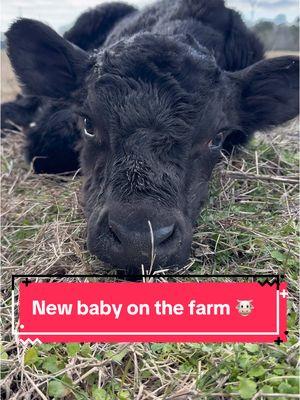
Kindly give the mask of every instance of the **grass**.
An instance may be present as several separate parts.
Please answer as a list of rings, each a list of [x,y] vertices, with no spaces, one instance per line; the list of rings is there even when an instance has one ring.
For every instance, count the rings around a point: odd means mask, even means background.
[[[31,347],[17,346],[10,334],[10,273],[89,273],[103,269],[97,260],[90,257],[85,247],[85,225],[80,204],[80,178],[33,175],[21,158],[22,135],[10,136],[3,140],[2,173],[2,248],[3,264],[2,275],[4,292],[2,374],[6,398],[17,399],[27,398],[106,399],[177,399],[198,398],[202,399],[227,398],[281,398],[298,398],[298,381],[296,377],[297,353],[297,278],[298,270],[297,204],[298,187],[296,179],[298,169],[296,123],[267,135],[257,135],[249,147],[230,159],[225,159],[217,169],[212,183],[210,201],[201,214],[194,237],[192,258],[188,268],[190,272],[215,273],[254,273],[282,272],[286,274],[291,296],[289,303],[289,341],[279,347],[275,345],[237,344],[212,345],[194,344],[96,344],[75,345],[47,344]]]
[[[210,190],[211,194],[207,205],[200,215],[194,237],[191,261],[182,271],[205,273],[285,273],[290,292],[288,321],[289,341],[281,345],[237,344],[162,344],[158,343],[110,344],[45,344],[37,346],[24,346],[17,344],[11,336],[11,306],[10,279],[12,273],[86,274],[105,271],[103,266],[87,252],[85,242],[85,226],[80,199],[80,178],[61,176],[35,176],[22,159],[23,134],[9,135],[2,142],[2,283],[3,295],[2,318],[3,340],[1,351],[2,367],[2,399],[47,399],[88,400],[167,399],[185,400],[192,399],[297,399],[299,391],[297,373],[298,345],[298,308],[297,289],[299,244],[297,232],[298,224],[298,123],[296,121],[272,132],[257,135],[248,147],[220,164],[216,169]]]

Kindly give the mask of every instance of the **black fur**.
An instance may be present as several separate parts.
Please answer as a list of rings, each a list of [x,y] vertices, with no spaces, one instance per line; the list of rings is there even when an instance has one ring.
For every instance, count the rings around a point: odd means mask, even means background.
[[[81,136],[81,132],[78,126],[78,115],[74,112],[70,106],[58,101],[47,101],[41,108],[34,122],[27,132],[27,143],[25,149],[25,155],[27,162],[31,162],[36,173],[55,173],[76,171],[79,167],[79,151]]]
[[[138,10],[133,7],[124,3],[115,2],[117,3],[109,3],[100,5],[83,13],[77,20],[72,28],[65,32],[64,38],[75,44],[82,49],[88,51],[96,49],[102,46],[113,27],[125,17],[132,14]]]
[[[31,122],[35,121],[36,125],[29,136],[29,142],[27,155],[32,154],[32,158],[36,157],[36,150],[39,155],[39,149],[50,148],[45,135],[41,132],[41,137],[38,137],[37,131],[43,132],[49,116],[49,110],[52,107],[47,107],[48,100],[44,98],[35,96],[29,96],[24,93],[18,95],[14,101],[6,102],[1,105],[1,135],[5,136],[7,130],[13,131],[20,127],[28,128]],[[112,28],[123,18],[128,15],[137,12],[135,8],[124,3],[117,3],[109,3],[100,5],[83,13],[76,21],[74,25],[64,34],[64,38],[84,50],[91,51],[99,47],[103,44]],[[68,147],[69,158],[69,162],[65,159],[52,169],[50,167],[54,163],[49,160],[48,165],[49,169],[45,172],[54,173],[70,171],[70,166],[78,165],[78,152],[72,148],[70,141],[70,147]],[[37,168],[34,170],[38,173],[45,170],[38,168],[36,161],[34,164]],[[43,109],[45,111],[44,122],[42,114]],[[70,124],[66,119],[65,125],[66,127]],[[63,139],[61,146],[66,145]],[[58,170],[59,165],[64,169]],[[53,129],[48,127],[47,132]],[[59,134],[55,136],[59,139]],[[32,142],[32,148],[29,147]],[[52,157],[50,152],[49,157]],[[64,117],[67,118],[69,114]],[[71,132],[71,138],[73,137]]]
[[[41,99],[35,96],[26,96],[18,94],[14,101],[6,102],[1,105],[1,132],[4,137],[7,131],[18,131],[19,128],[28,127],[33,120],[41,103]]]
[[[38,172],[60,172],[77,168],[77,158],[80,145],[80,164],[84,179],[85,210],[88,223],[88,249],[101,259],[116,266],[129,268],[149,265],[153,243],[155,253],[154,266],[183,265],[189,254],[193,225],[207,194],[208,183],[213,169],[219,158],[222,147],[230,151],[232,146],[245,143],[255,131],[285,122],[298,114],[298,58],[284,57],[264,61],[262,45],[243,23],[238,13],[225,7],[223,0],[163,0],[138,13],[123,5],[105,5],[84,15],[66,37],[73,38],[74,45],[62,38],[48,27],[36,21],[23,19],[13,24],[7,35],[9,56],[19,78],[29,94],[52,98],[51,103],[45,103],[38,115],[36,125],[28,131],[27,156],[29,160],[42,155],[34,164]],[[94,37],[85,24],[96,27]],[[125,17],[117,22],[111,15],[121,15]],[[102,44],[101,48],[91,51],[95,43]]]

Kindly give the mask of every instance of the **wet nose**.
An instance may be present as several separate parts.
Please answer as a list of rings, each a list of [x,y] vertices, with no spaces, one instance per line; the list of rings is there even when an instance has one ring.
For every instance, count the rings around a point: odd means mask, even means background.
[[[108,227],[110,234],[110,239],[109,258],[113,264],[124,265],[135,267],[139,267],[143,264],[146,268],[154,262],[153,257],[156,263],[160,263],[162,259],[169,260],[179,249],[182,236],[176,218],[171,215],[154,215],[154,212],[150,215],[144,210],[135,210],[125,216],[121,213],[111,211],[108,216]]]
[[[95,255],[101,260],[110,265],[122,269],[141,271],[142,264],[145,269],[160,267],[171,267],[181,265],[187,260],[190,248],[192,235],[192,231],[191,227],[181,212],[176,209],[168,209],[152,205],[142,206],[136,206],[118,203],[113,203],[109,206],[105,207],[98,218],[90,219],[88,225],[88,247],[91,253]]]
[[[113,234],[114,238],[121,244],[127,246],[130,241],[137,240],[141,243],[146,243],[148,242],[152,245],[157,246],[162,244],[170,238],[171,238],[174,233],[175,229],[175,224],[173,223],[166,226],[157,227],[154,229],[150,221],[148,221],[148,230],[146,229],[141,230],[133,229],[127,224],[122,224],[111,219],[109,221],[109,228]]]

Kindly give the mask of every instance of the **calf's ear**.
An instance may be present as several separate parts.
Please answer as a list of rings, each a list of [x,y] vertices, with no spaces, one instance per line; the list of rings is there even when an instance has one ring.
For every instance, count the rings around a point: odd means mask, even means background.
[[[70,93],[78,88],[84,77],[88,68],[88,54],[61,37],[56,32],[46,25],[38,21],[27,19],[20,19],[12,25],[6,34],[7,38],[8,51],[8,55],[21,84],[25,86],[25,90],[31,94],[56,98],[68,97]]]
[[[241,125],[247,130],[258,130],[281,124],[297,116],[299,112],[299,57],[285,56],[271,59],[263,60],[241,71],[231,74],[238,79],[238,85],[240,89],[241,96],[238,100],[239,104]]]

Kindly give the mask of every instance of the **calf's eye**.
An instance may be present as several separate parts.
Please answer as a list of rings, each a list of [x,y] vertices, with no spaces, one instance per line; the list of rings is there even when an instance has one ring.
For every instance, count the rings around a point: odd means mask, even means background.
[[[216,150],[220,149],[222,145],[224,140],[224,136],[223,132],[219,132],[215,137],[208,142],[208,145],[211,150]]]
[[[89,137],[93,137],[95,136],[94,129],[93,125],[91,121],[87,116],[83,121],[84,123],[84,133]]]

